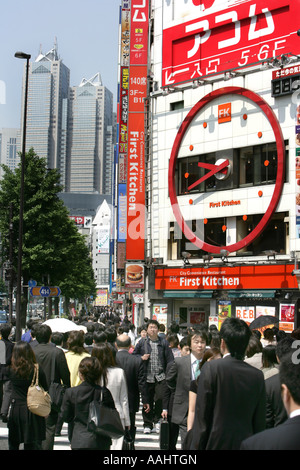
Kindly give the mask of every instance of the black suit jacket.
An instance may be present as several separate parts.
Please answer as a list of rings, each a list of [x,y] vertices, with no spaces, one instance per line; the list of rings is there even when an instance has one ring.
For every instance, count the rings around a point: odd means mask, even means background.
[[[54,355],[55,357],[55,367],[54,382],[59,383],[61,382],[68,387],[70,387],[70,374],[66,359],[65,354],[62,349],[56,347],[53,343],[49,343],[45,344],[42,343],[37,345],[34,349],[35,356],[38,363],[40,364],[44,371],[46,376],[48,387],[50,386],[51,380],[51,375],[53,360]]]
[[[144,364],[143,366],[143,361],[140,356],[136,356],[131,354],[126,350],[119,350],[116,355],[116,359],[117,363],[124,371],[127,383],[128,395],[129,407],[130,413],[138,412],[139,408],[140,400],[140,393],[142,400],[143,404],[148,403],[146,378]]]
[[[269,429],[254,435],[242,442],[241,446],[241,450],[300,450],[300,416],[296,416],[293,418],[289,418],[282,424],[274,428]]]
[[[192,430],[192,438],[190,450],[238,450],[243,440],[252,435],[265,429],[266,402],[264,376],[262,372],[243,361],[229,356],[224,358],[211,361],[204,364],[199,377],[194,424]]]
[[[271,428],[275,427],[287,420],[288,416],[284,407],[281,395],[281,386],[280,381],[279,374],[276,374],[265,380],[266,394],[266,427]]]
[[[72,423],[71,449],[95,449],[100,450],[104,449],[108,450],[111,443],[111,439],[103,436],[97,435],[87,430],[89,411],[89,404],[95,399],[100,400],[101,392],[101,387],[84,382],[77,386],[68,388],[65,393],[61,409],[60,418],[67,423]],[[103,404],[110,408],[115,408],[114,400],[109,390],[105,387],[103,387]]]

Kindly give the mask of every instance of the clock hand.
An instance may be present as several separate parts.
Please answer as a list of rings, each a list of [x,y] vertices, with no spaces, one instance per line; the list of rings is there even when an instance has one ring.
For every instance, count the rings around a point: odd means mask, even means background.
[[[188,187],[188,191],[189,191],[200,184],[204,181],[212,176],[217,173],[220,172],[226,168],[229,164],[229,162],[227,158],[226,160],[219,165],[206,164],[200,162],[199,161],[198,166],[208,169],[213,168],[209,172],[194,183],[190,186]]]

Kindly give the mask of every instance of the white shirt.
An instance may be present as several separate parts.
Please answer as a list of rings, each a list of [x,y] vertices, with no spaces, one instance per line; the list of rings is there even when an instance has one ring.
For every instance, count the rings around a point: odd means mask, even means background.
[[[300,415],[300,408],[298,409],[297,409],[291,412],[289,417],[292,418]]]

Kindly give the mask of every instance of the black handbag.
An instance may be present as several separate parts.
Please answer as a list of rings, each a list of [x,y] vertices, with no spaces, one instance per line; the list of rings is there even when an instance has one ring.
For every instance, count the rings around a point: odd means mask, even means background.
[[[89,411],[88,422],[87,427],[89,431],[97,435],[111,438],[112,439],[117,439],[125,435],[125,431],[121,421],[120,416],[116,408],[112,408],[108,407],[103,404],[103,390],[102,388],[101,393],[100,401],[94,398],[91,402],[89,406]]]
[[[122,450],[126,450],[128,451],[135,450],[134,443],[134,442],[131,436],[129,431],[127,430],[125,430],[124,440],[123,441]]]
[[[67,387],[66,386],[59,383],[54,382],[55,372],[55,360],[56,358],[54,354],[53,356],[51,374],[51,380],[49,390],[49,394],[51,398],[51,410],[58,412],[59,412],[62,404],[64,394]]]
[[[160,449],[163,450],[168,450],[169,448],[169,422],[165,419],[161,421],[160,430]]]

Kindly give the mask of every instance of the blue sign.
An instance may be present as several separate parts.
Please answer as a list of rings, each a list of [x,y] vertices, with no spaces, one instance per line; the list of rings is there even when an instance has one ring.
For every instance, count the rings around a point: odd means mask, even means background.
[[[50,287],[48,287],[44,286],[40,288],[40,295],[43,297],[49,297],[51,292],[51,291]]]

